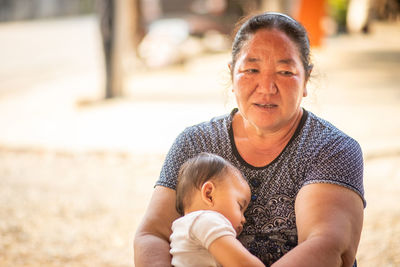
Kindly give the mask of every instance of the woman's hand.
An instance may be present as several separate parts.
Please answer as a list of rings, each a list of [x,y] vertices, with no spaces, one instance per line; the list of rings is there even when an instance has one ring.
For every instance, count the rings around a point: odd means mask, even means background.
[[[160,186],[157,186],[154,191],[142,223],[137,230],[134,242],[134,259],[136,267],[160,266],[171,266],[171,256],[169,252],[170,248],[169,241],[169,237],[171,234],[171,226],[173,221],[179,217],[175,207],[176,194],[175,190]]]
[[[363,203],[360,197],[353,191],[342,186],[330,184],[311,184],[303,187],[297,195],[295,209],[299,244],[273,265],[273,267],[284,266],[310,267],[317,266],[331,267],[338,266],[350,267],[354,264],[356,253],[360,238],[363,220]]]

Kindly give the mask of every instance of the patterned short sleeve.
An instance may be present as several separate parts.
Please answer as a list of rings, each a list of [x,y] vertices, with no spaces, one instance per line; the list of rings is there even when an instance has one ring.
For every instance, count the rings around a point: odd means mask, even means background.
[[[176,189],[178,172],[182,164],[187,160],[192,157],[196,155],[192,145],[190,145],[191,141],[191,134],[192,130],[191,128],[187,128],[176,138],[168,153],[164,162],[161,170],[159,179],[156,183],[156,186],[164,186],[172,189]]]
[[[361,148],[357,141],[347,136],[341,136],[336,138],[332,139],[321,147],[317,157],[315,157],[312,163],[310,171],[305,180],[303,185],[315,183],[329,183],[341,185],[354,191],[359,194],[363,201],[365,207],[366,203],[364,198],[363,177],[363,157]]]

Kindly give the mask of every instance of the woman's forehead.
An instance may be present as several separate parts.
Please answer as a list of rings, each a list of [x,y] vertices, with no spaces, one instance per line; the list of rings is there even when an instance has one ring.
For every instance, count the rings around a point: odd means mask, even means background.
[[[272,60],[277,62],[282,61],[283,63],[292,61],[296,63],[301,63],[299,50],[294,42],[284,33],[276,29],[270,30],[263,29],[258,31],[251,36],[243,46],[238,56],[238,61],[245,62],[253,62],[262,61],[266,59]]]
[[[274,29],[269,30],[265,29],[261,29],[254,33],[249,39],[243,48],[247,50],[247,52],[251,52],[254,50],[269,50],[273,49],[283,53],[298,53],[297,46],[284,32]]]

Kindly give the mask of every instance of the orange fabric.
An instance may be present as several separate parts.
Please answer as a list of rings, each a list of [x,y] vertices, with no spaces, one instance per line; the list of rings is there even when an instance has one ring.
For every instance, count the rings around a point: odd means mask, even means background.
[[[322,28],[322,19],[325,14],[325,0],[300,0],[300,5],[298,14],[296,19],[305,27],[309,35],[310,41],[311,46],[316,47],[321,46],[324,35],[324,32]]]

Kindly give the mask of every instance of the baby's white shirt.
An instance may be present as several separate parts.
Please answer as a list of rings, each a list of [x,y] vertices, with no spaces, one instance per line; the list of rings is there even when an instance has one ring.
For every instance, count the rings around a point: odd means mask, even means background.
[[[172,233],[170,237],[170,252],[172,256],[172,265],[176,267],[189,267],[193,266],[202,267],[219,267],[222,265],[219,264],[208,250],[210,244],[218,238],[223,236],[230,235],[236,238],[236,233],[232,225],[228,219],[218,212],[207,210],[201,210],[186,214],[186,215],[175,220],[172,225]]]

